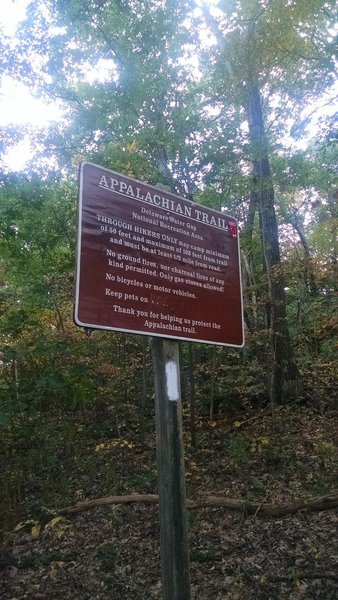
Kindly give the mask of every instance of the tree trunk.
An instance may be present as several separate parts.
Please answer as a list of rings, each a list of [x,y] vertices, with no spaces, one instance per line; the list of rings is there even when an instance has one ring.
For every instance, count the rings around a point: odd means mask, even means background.
[[[195,399],[196,395],[195,388],[195,360],[193,344],[189,342],[188,347],[188,368],[189,376],[188,374],[189,382],[189,393],[190,415],[190,425],[191,445],[194,449],[196,446],[196,436],[195,413],[196,415],[195,406]]]
[[[145,418],[147,402],[148,394],[147,368],[147,359],[148,341],[148,337],[144,336],[142,338],[142,390],[140,412],[140,431],[141,439],[144,440],[145,432]]]
[[[256,330],[258,323],[256,285],[252,250],[253,240],[253,234],[255,214],[257,210],[257,196],[252,192],[250,198],[247,219],[241,234],[242,246],[241,250],[242,274],[243,295],[247,300],[247,305],[244,310],[244,318],[249,331]],[[248,251],[243,248],[243,247],[251,249]]]
[[[311,262],[311,252],[304,233],[303,227],[297,215],[294,216],[288,215],[287,220],[295,230],[299,238],[303,248],[305,265],[304,266],[304,275],[305,285],[309,288],[311,295],[315,296],[318,294],[318,290]]]
[[[286,318],[284,283],[281,275],[278,230],[274,204],[274,190],[270,170],[265,129],[263,119],[261,95],[257,83],[248,75],[246,82],[248,91],[245,106],[247,114],[252,156],[253,174],[252,207],[257,202],[260,218],[260,225],[264,262],[267,274],[269,302],[267,308],[267,317],[271,338],[272,364],[270,388],[269,392],[271,408],[278,402],[285,401],[302,393],[302,382],[295,361]],[[230,76],[234,77],[235,73],[233,66],[226,58],[224,35],[220,32],[217,22],[207,9],[203,8],[203,14],[208,25],[216,37],[219,47],[224,53],[224,61]],[[247,24],[247,41],[251,38],[257,20],[253,19]],[[248,67],[253,57],[248,55]],[[241,79],[241,90],[243,83]]]
[[[333,192],[333,193],[328,195],[328,205],[331,216],[332,217],[331,221],[332,249],[331,260],[333,272],[333,289],[336,293],[338,289],[338,250],[337,240],[338,240],[337,232],[338,228],[337,224],[338,222],[338,212],[337,208],[338,192],[338,187]]]
[[[216,351],[214,346],[213,345],[212,352],[212,358],[210,380],[210,397],[209,418],[211,422],[214,419],[215,409],[215,403],[216,381]]]
[[[253,84],[248,94],[247,105],[249,132],[252,148],[252,156],[254,192],[257,196],[260,216],[264,260],[267,274],[269,301],[271,313],[271,329],[272,371],[271,375],[270,398],[272,407],[275,402],[283,402],[302,393],[302,382],[295,361],[286,318],[284,283],[281,271],[277,221],[275,211],[273,182],[271,176],[262,110],[261,96],[257,85]]]

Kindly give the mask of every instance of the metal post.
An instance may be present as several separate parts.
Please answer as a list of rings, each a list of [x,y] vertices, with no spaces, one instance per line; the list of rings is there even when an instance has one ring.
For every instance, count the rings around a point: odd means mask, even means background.
[[[161,563],[162,583],[162,594],[163,600],[190,600],[189,552],[187,534],[186,515],[184,459],[182,422],[182,411],[179,370],[179,347],[177,341],[153,337],[152,342],[153,360],[155,381],[157,454],[160,519]]]

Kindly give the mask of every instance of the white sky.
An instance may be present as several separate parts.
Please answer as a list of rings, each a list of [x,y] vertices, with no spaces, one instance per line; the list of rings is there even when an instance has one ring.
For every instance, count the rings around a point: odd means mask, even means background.
[[[7,125],[12,123],[19,124],[24,124],[28,123],[34,126],[40,126],[47,122],[61,117],[60,107],[55,104],[47,104],[41,100],[33,96],[25,85],[7,76],[3,76],[1,80],[0,95],[0,126]]]
[[[52,121],[59,120],[62,116],[62,112],[59,106],[55,103],[47,103],[37,98],[35,98],[26,86],[10,77],[6,75],[1,77],[0,82],[0,127],[14,123],[23,125],[28,124],[39,128],[43,127]],[[0,27],[5,35],[14,37],[17,26],[25,17],[25,10],[31,0],[0,0]],[[29,157],[31,157],[33,150],[28,135],[21,142],[10,150],[3,158],[6,167],[12,170],[19,170],[24,169]]]
[[[31,0],[1,0],[0,19],[0,24],[3,28],[6,35],[13,36],[15,32],[17,26],[19,22],[25,18],[25,10],[30,1]]]

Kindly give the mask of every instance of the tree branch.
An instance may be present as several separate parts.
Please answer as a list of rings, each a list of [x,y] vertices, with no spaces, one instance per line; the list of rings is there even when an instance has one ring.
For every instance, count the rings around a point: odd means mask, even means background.
[[[277,517],[295,513],[302,510],[317,511],[329,510],[338,507],[338,492],[329,495],[311,498],[282,504],[253,502],[237,499],[209,496],[194,500],[187,499],[187,509],[196,509],[206,507],[217,507],[242,512],[246,514],[253,514],[261,516],[270,516]],[[95,508],[117,504],[129,504],[133,503],[154,504],[158,504],[158,495],[152,494],[147,495],[139,494],[134,494],[123,496],[109,496],[97,499],[82,502],[72,506],[66,507],[57,511],[59,515],[67,515],[81,513]]]

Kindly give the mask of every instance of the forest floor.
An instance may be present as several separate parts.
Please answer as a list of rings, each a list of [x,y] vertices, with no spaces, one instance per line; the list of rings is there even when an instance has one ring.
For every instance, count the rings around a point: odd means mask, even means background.
[[[22,490],[20,506],[4,512],[2,555],[0,562],[0,597],[4,600],[42,599],[85,600],[155,600],[161,598],[158,506],[139,504],[106,506],[67,516],[58,516],[57,510],[76,503],[113,494],[155,494],[157,486],[155,436],[152,430],[142,443],[136,433],[115,438],[108,435],[99,437],[96,430],[82,424],[65,454],[59,454],[59,464],[37,474],[31,471]],[[282,517],[265,517],[209,507],[188,510],[192,600],[275,600],[312,599],[333,600],[338,598],[338,511],[302,512]],[[195,499],[208,495],[263,502],[283,502],[332,493],[338,487],[337,422],[333,410],[324,414],[304,407],[280,407],[273,418],[265,413],[246,412],[236,416],[220,417],[213,421],[202,419],[197,423],[197,448],[191,449],[189,431],[185,434],[187,498]]]

